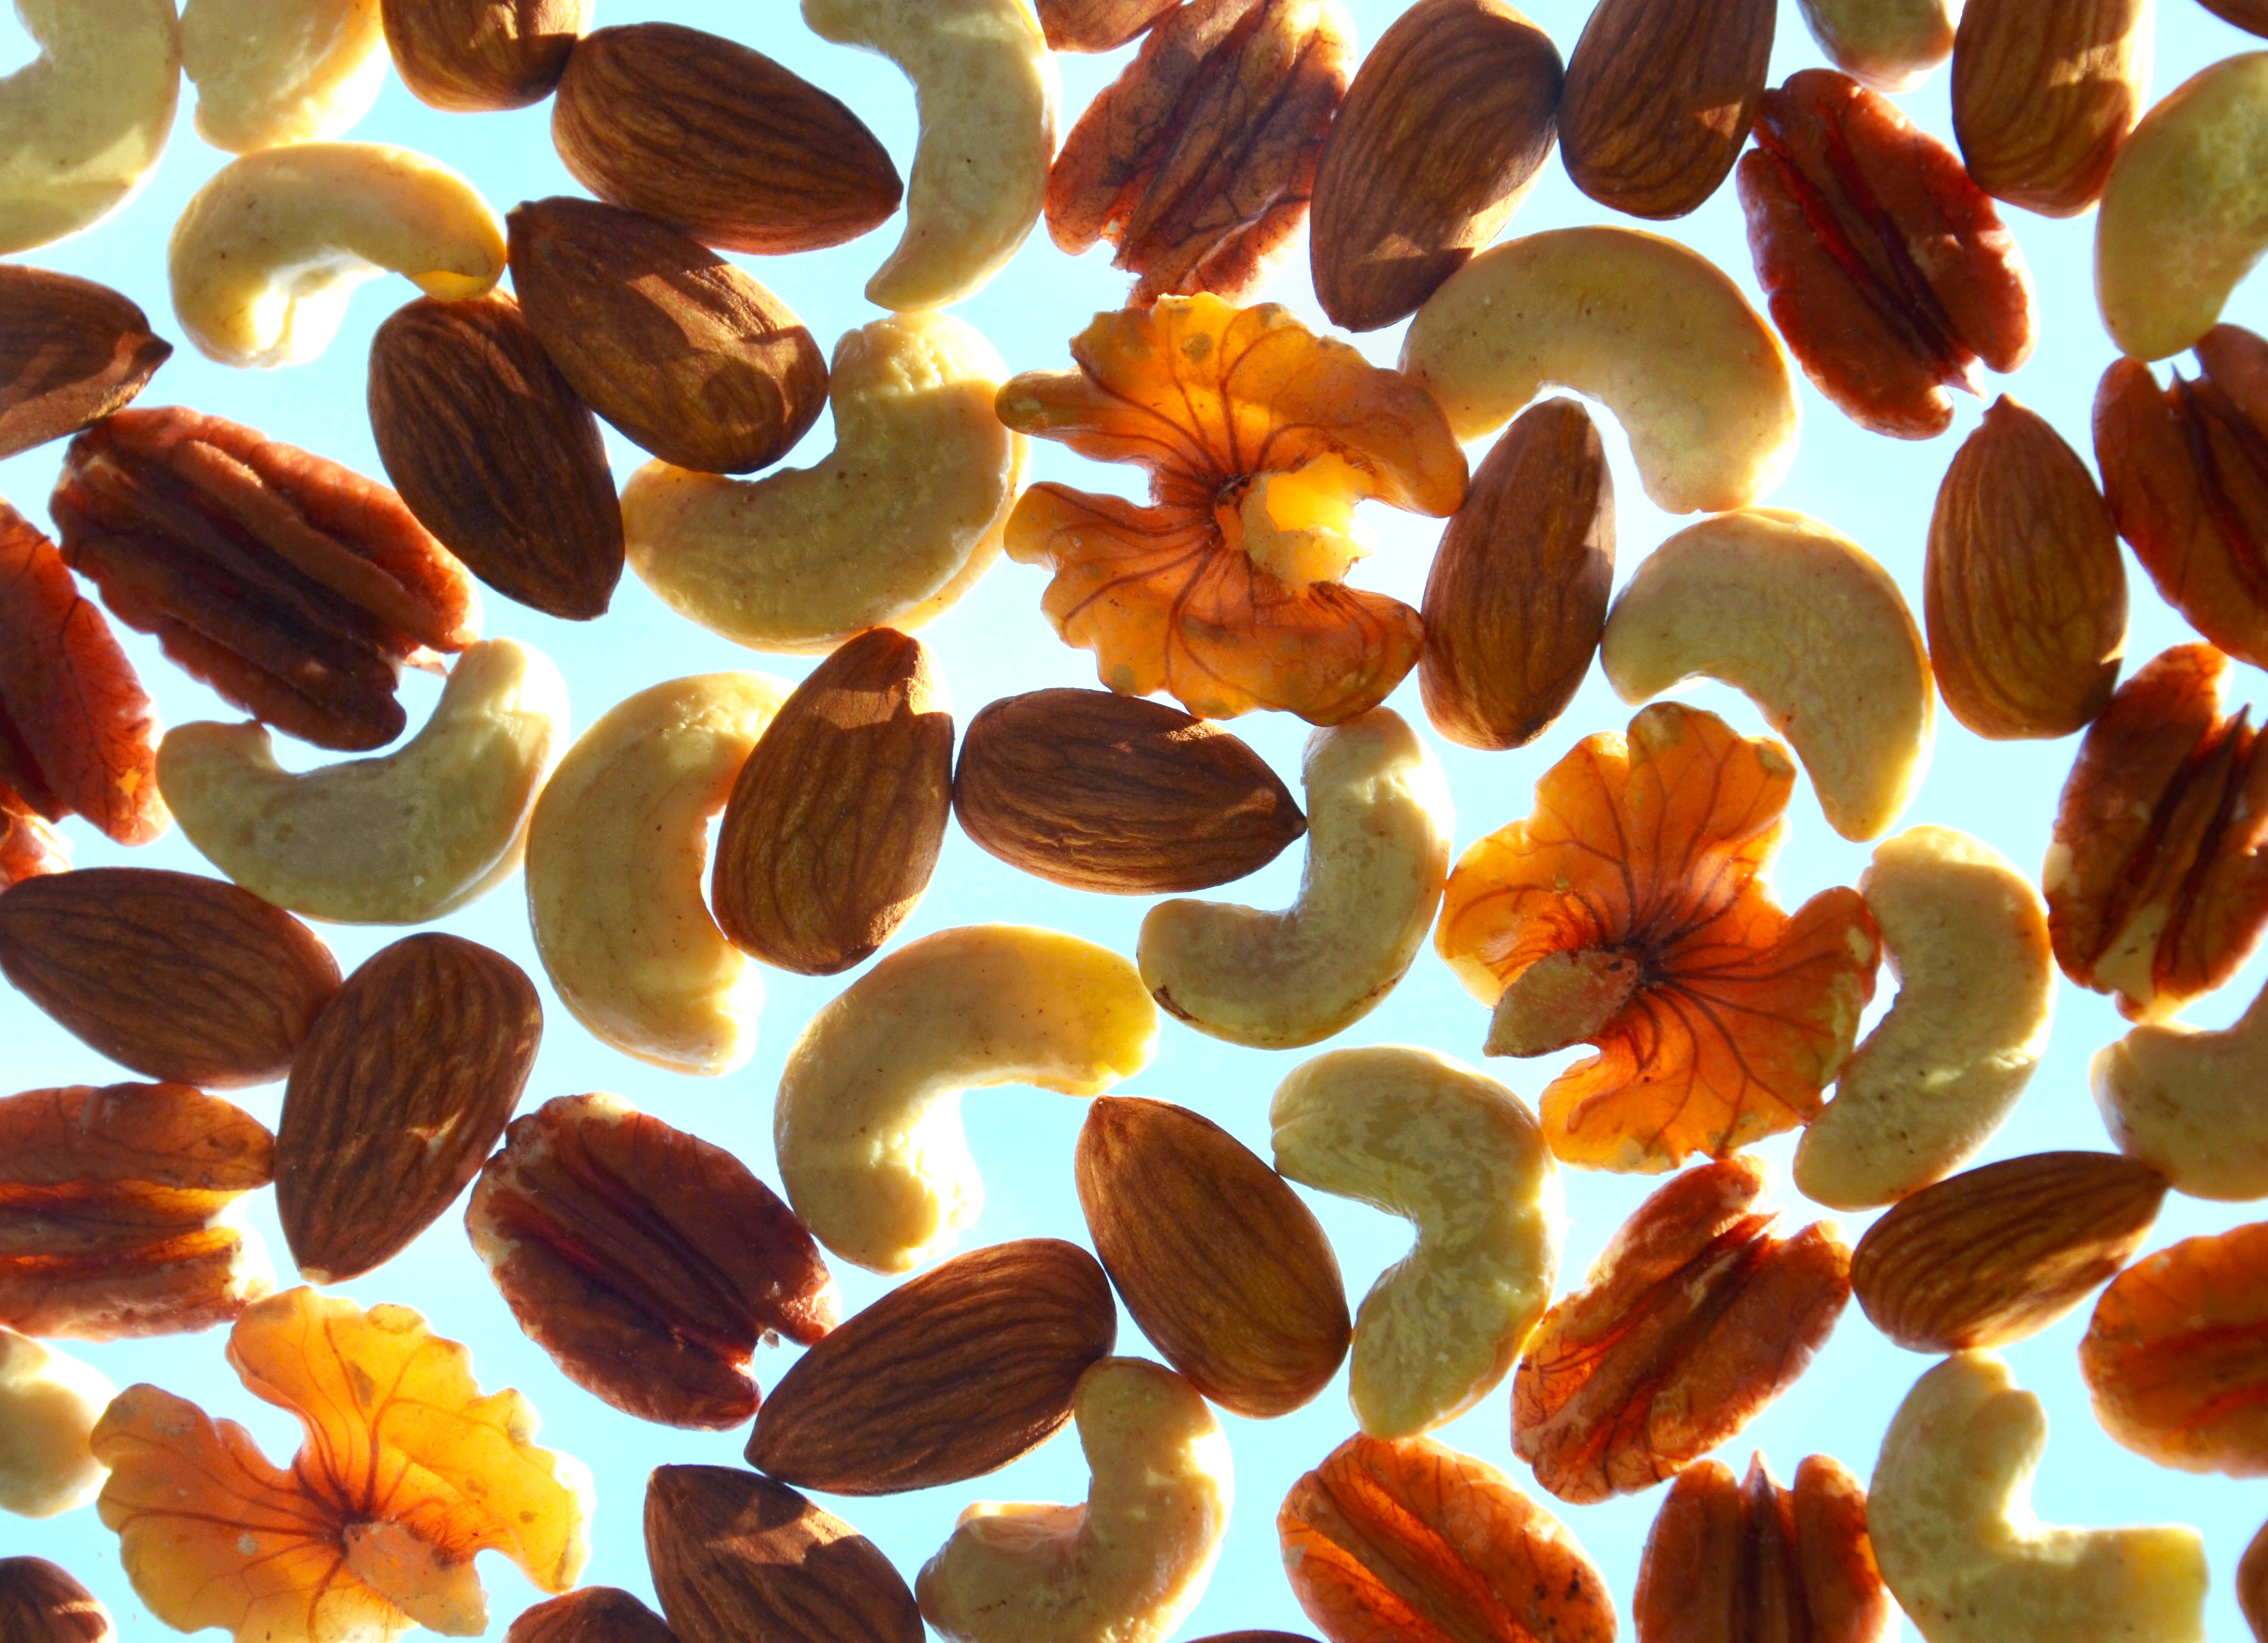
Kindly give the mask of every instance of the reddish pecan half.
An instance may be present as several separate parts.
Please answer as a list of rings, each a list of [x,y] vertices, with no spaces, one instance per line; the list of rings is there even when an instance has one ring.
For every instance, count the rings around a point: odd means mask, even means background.
[[[31,877],[67,872],[70,865],[66,842],[26,801],[4,785],[0,785],[0,889]]]

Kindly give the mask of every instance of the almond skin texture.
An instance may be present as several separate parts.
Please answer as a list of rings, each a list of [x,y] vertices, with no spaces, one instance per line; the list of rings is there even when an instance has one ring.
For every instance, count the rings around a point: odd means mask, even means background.
[[[679,1643],[674,1634],[661,1618],[630,1593],[610,1587],[585,1586],[559,1597],[534,1605],[519,1614],[505,1634],[504,1643]]]
[[[1988,195],[2050,217],[2071,217],[2095,203],[2120,148],[2146,105],[2151,50],[2151,0],[2069,0],[2046,5],[2034,0],[1970,0],[1962,8],[1952,55],[1951,81],[1954,133],[1971,177]]]
[[[144,1076],[208,1088],[233,1088],[282,1078],[318,1014],[340,987],[340,971],[328,947],[301,922],[254,895],[220,880],[150,868],[91,868],[23,880],[0,896],[0,973],[64,1028],[100,1053]]]
[[[36,1557],[0,1558],[0,1635],[11,1643],[114,1643],[116,1634],[111,1617],[100,1602],[72,1576],[55,1564]]]
[[[970,1250],[890,1291],[805,1352],[762,1404],[747,1452],[750,1463],[777,1477],[834,1494],[873,1495],[958,1482],[997,1470],[1042,1443],[1069,1418],[1075,1387],[1087,1367],[1109,1354],[1116,1335],[1116,1308],[1103,1268],[1079,1247],[1056,1239],[1029,1239]]]
[[[12,456],[45,442],[77,432],[131,402],[171,355],[172,346],[151,332],[144,312],[123,295],[98,284],[45,269],[0,263],[0,459]]]
[[[1182,1107],[1140,1097],[1110,1096],[1093,1102],[1075,1155],[1079,1194],[1096,1249],[1129,1312],[1160,1353],[1208,1398],[1235,1413],[1259,1419],[1284,1414],[1309,1402],[1334,1375],[1351,1341],[1351,1325],[1338,1265],[1318,1221],[1281,1176],[1219,1126]]]
[[[404,84],[421,101],[448,112],[497,111],[528,106],[550,94],[564,72],[576,40],[590,26],[592,0],[381,0],[381,20],[389,51]]]

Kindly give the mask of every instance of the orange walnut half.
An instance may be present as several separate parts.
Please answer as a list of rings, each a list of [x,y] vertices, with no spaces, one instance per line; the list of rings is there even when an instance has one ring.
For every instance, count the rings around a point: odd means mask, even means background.
[[[1012,430],[1063,442],[1092,460],[1137,462],[1151,474],[1151,505],[1041,483],[1025,491],[1005,527],[1008,556],[1055,571],[1043,607],[1065,642],[1095,651],[1101,682],[1124,695],[1168,691],[1197,716],[1219,719],[1257,708],[1286,709],[1317,725],[1339,724],[1380,704],[1417,661],[1424,634],[1418,612],[1395,600],[1342,585],[1350,565],[1368,551],[1351,511],[1366,498],[1440,518],[1455,512],[1467,490],[1467,463],[1440,409],[1423,389],[1336,340],[1314,335],[1277,304],[1240,308],[1203,294],[1160,299],[1152,309],[1103,313],[1071,343],[1077,372],[1025,372],[998,390],[998,414]]]
[[[537,1417],[517,1390],[481,1396],[464,1346],[436,1337],[415,1310],[386,1304],[368,1310],[300,1287],[252,1306],[233,1326],[227,1356],[253,1393],[298,1417],[306,1440],[288,1470],[269,1464],[245,1429],[150,1385],[132,1386],[112,1403],[92,1434],[93,1453],[113,1470],[97,1502],[103,1522],[121,1534],[122,1563],[139,1596],[161,1620],[184,1632],[222,1626],[241,1643],[384,1643],[418,1624],[449,1635],[478,1635],[487,1628],[485,1599],[472,1562],[480,1550],[502,1551],[547,1593],[571,1588],[588,1555],[589,1475],[578,1462],[534,1445]]]
[[[1711,713],[1663,702],[1642,710],[1624,734],[1588,737],[1538,782],[1535,813],[1470,846],[1451,873],[1435,944],[1472,993],[1495,1008],[1486,1052],[1532,1057],[1588,1041],[1602,1052],[1560,1074],[1542,1097],[1543,1127],[1556,1154],[1569,1164],[1628,1171],[1667,1171],[1697,1151],[1717,1157],[1809,1120],[1847,1054],[1875,979],[1881,938],[1859,895],[1845,887],[1817,895],[1790,917],[1777,905],[1761,875],[1781,842],[1795,766],[1777,741],[1743,738]]]

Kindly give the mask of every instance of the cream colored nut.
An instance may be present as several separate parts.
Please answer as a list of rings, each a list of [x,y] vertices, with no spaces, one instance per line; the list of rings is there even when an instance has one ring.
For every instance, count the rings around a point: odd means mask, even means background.
[[[90,1432],[117,1390],[106,1377],[83,1362],[53,1352],[39,1341],[0,1327],[0,1509],[32,1518],[48,1518],[84,1506],[94,1499],[108,1473],[94,1457],[89,1448]]]
[[[1219,1553],[1233,1503],[1231,1455],[1226,1438],[1204,1400],[1183,1378],[1163,1366],[1135,1359],[1109,1358],[1086,1370],[1074,1394],[1073,1415],[1092,1477],[1085,1505],[978,1502],[962,1511],[952,1536],[922,1570],[916,1586],[923,1617],[954,1643],[1161,1643],[1200,1598]]]
[[[1954,829],[1923,825],[1878,846],[1859,888],[1876,921],[1900,990],[1890,1009],[1844,1065],[1834,1098],[1804,1131],[1793,1163],[1794,1182],[1807,1197],[1830,1208],[1857,1210],[1887,1205],[1950,1174],[1977,1152],[2014,1108],[2045,1049],[2051,1020],[2056,976],[2043,903],[2029,879],[1984,843]]]
[[[1407,971],[1431,926],[1446,882],[1452,845],[1453,808],[1446,779],[1432,754],[1399,716],[1382,707],[1310,735],[1302,767],[1308,815],[1307,861],[1298,901],[1280,913],[1198,900],[1170,900],[1152,908],[1141,926],[1137,949],[1142,980],[1166,1010],[1212,1037],[1258,1048],[1296,1048],[1325,1040],[1371,1012]]]
[[[1889,1424],[1867,1493],[1867,1526],[1884,1583],[1928,1643],[2202,1643],[2207,1573],[2200,1536],[2187,1526],[2092,1529],[2041,1525],[2029,1508],[2029,1483],[2046,1448],[2047,1423],[2037,1396],[2016,1388],[2004,1362],[1992,1353],[1971,1351],[1948,1358],[1918,1379]]]
[[[909,631],[950,607],[996,558],[1023,468],[1026,440],[1000,424],[992,402],[1006,366],[981,333],[946,314],[895,314],[846,334],[836,349],[828,392],[838,445],[824,463],[749,482],[650,462],[630,477],[622,498],[629,564],[667,605],[712,631],[752,648],[792,653],[825,652],[855,632],[882,624]]]
[[[1418,1435],[1457,1417],[1491,1391],[1509,1370],[1550,1299],[1565,1216],[1559,1175],[1534,1112],[1507,1087],[1450,1058],[1418,1047],[1383,1046],[1329,1051],[1301,1065],[1278,1087],[1270,1109],[1275,1166],[1287,1179],[1410,1219],[1418,1231],[1413,1250],[1379,1278],[1361,1304],[1354,1330],[1350,1396],[1363,1433],[1383,1440]]]
[[[1130,964],[1108,949],[1068,935],[1034,927],[990,924],[941,931],[890,953],[814,1016],[786,1059],[775,1111],[775,1154],[791,1203],[814,1236],[838,1256],[876,1272],[904,1272],[941,1253],[983,1208],[983,1185],[963,1138],[956,1098],[965,1089],[1021,1083],[1080,1097],[1096,1094],[1148,1064],[1158,1035],[1158,1013]]]
[[[168,732],[157,761],[160,790],[191,843],[228,877],[269,901],[313,918],[357,924],[421,924],[468,905],[518,869],[535,798],[564,745],[569,706],[564,682],[548,658],[514,641],[498,638],[473,645],[455,661],[438,704],[423,730],[396,752],[294,775],[277,766],[268,732],[258,724],[192,723]]]
[[[85,230],[126,203],[156,166],[169,133],[178,99],[181,48],[172,0],[16,0],[16,16],[41,55],[0,82],[0,255],[28,250]]]
[[[727,800],[740,769],[791,687],[770,675],[735,672],[692,676],[654,686],[620,703],[578,739],[542,790],[528,829],[525,873],[536,950],[563,1003],[595,1036],[633,1057],[674,1071],[711,1075],[732,1071],[750,1055],[763,988],[755,966],[725,939],[703,898],[709,825]]]
[[[865,295],[878,306],[901,311],[943,307],[976,292],[999,271],[1027,236],[1042,211],[1057,135],[1057,75],[1030,0],[803,0],[804,20],[822,39],[874,49],[895,62],[914,84],[920,130],[906,199],[906,225],[901,243],[868,283]]]
[[[337,136],[357,123],[375,102],[390,63],[381,25],[379,0],[184,0],[180,20],[183,69],[199,90],[195,119],[200,136],[215,146],[238,154]]]
[[[2095,1101],[2112,1138],[2123,1153],[2162,1172],[2178,1191],[2206,1199],[2242,1201],[2268,1197],[2268,1106],[2261,1099],[2268,1082],[2268,990],[2264,990],[2237,1020],[2227,1028],[2209,1031],[2178,1022],[2139,1026],[2093,1057],[2091,1076]]]
[[[189,201],[172,234],[168,262],[176,316],[200,351],[225,365],[263,367],[302,362],[320,354],[335,334],[354,287],[389,271],[404,274],[431,297],[460,299],[492,288],[507,265],[502,226],[491,208],[467,180],[437,161],[409,150],[377,144],[306,143],[247,154],[222,169]]]
[[[1831,63],[1852,77],[1883,92],[1900,92],[1916,85],[1952,52],[1955,35],[1955,18],[1946,0],[1800,0],[1800,8],[1813,35]]]
[[[1925,774],[1932,740],[1935,696],[1923,637],[1894,578],[1857,545],[1814,519],[1787,510],[1748,509],[1701,520],[1668,538],[1639,565],[1612,608],[1600,644],[1602,668],[1624,703],[1641,704],[1697,675],[1715,678],[1747,694],[1801,758],[1830,824],[1846,839],[1874,839],[1893,824]]]
[[[1607,225],[1543,232],[1505,243],[1473,257],[1419,307],[1405,336],[1400,367],[1433,394],[1461,441],[1476,438],[1501,426],[1541,393],[1564,387],[1602,402],[1623,424],[1647,497],[1669,513],[1732,509],[1755,502],[1777,486],[1793,460],[1800,417],[1784,347],[1730,279],[1698,254],[1658,234]]]

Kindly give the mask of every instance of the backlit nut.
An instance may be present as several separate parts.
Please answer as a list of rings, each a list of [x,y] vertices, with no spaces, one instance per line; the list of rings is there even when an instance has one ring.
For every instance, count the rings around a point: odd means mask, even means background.
[[[1228,1441],[1204,1400],[1182,1377],[1154,1363],[1117,1357],[1097,1363],[1081,1378],[1073,1411],[1092,1479],[1085,1505],[977,1502],[963,1510],[952,1536],[923,1569],[916,1586],[923,1617],[949,1643],[1162,1643],[1203,1594],[1227,1526],[1233,1490]]]
[[[94,282],[18,263],[0,264],[0,457],[11,456],[89,426],[133,401],[173,352],[172,345],[151,333],[144,312],[121,293]]]
[[[2124,1153],[2164,1173],[2176,1190],[2201,1198],[2244,1202],[2268,1197],[2268,1113],[2264,1113],[2258,1094],[2268,1076],[2268,989],[2228,1028],[2208,1031],[2178,1021],[2141,1026],[2095,1053],[2090,1069],[2095,1098],[2112,1139]]]
[[[775,1154],[792,1202],[819,1240],[839,1256],[880,1273],[907,1271],[938,1255],[982,1210],[983,1187],[961,1134],[957,1101],[961,1090],[1021,1082],[1072,1095],[1095,1095],[1149,1062],[1158,1030],[1158,1013],[1133,967],[1112,951],[1054,931],[1001,924],[944,930],[894,950],[814,1015],[786,1058],[774,1116]]]
[[[1782,509],[1749,509],[1702,520],[1671,536],[1641,564],[1615,602],[1600,643],[1601,667],[1624,702],[1641,704],[1698,674],[1720,680],[1747,695],[1799,754],[1830,824],[1846,839],[1876,838],[1893,823],[1921,781],[1932,745],[1935,697],[1922,636],[1894,578],[1856,544],[1813,518]]]
[[[512,639],[476,642],[458,659],[431,718],[412,740],[393,753],[295,774],[277,765],[268,731],[258,724],[191,723],[169,731],[159,749],[158,783],[191,842],[229,878],[267,900],[309,917],[343,923],[422,925],[472,903],[519,869],[535,800],[567,737],[568,707],[564,682],[549,659]]]
[[[117,1636],[110,1614],[97,1598],[63,1568],[34,1556],[0,1558],[0,1634],[24,1643],[114,1643]]]
[[[2239,1606],[2257,1639],[2268,1639],[2268,1524],[2252,1537],[2241,1558],[2235,1578]],[[2268,28],[2268,18],[2262,18],[2263,28]]]
[[[725,940],[702,897],[710,824],[789,687],[770,675],[736,672],[696,675],[653,686],[620,703],[577,740],[543,788],[528,827],[526,872],[531,924],[538,954],[563,1003],[595,1036],[636,1058],[674,1071],[714,1076],[738,1067],[752,1052],[763,984],[749,960]]]
[[[628,1591],[604,1586],[585,1586],[564,1595],[531,1606],[516,1617],[504,1635],[504,1643],[681,1643],[664,1620]]]
[[[1892,1202],[1950,1173],[1984,1146],[2020,1098],[2049,1040],[2056,980],[2043,903],[2028,878],[1986,844],[1954,829],[1924,825],[1879,845],[1859,886],[1900,986],[1895,1002],[1843,1066],[1835,1097],[1805,1130],[1793,1165],[1795,1183],[1808,1197],[1834,1209],[1858,1210]]]
[[[859,630],[881,624],[912,630],[954,604],[997,556],[1025,461],[1026,439],[1001,424],[992,402],[1006,367],[984,336],[950,314],[895,314],[845,334],[836,348],[828,393],[838,443],[821,464],[743,483],[651,462],[630,476],[622,497],[630,568],[669,606],[704,627],[751,648],[792,653],[824,653]]]
[[[10,76],[0,100],[0,255],[32,249],[89,228],[126,203],[156,166],[173,119],[180,80],[180,40],[172,0],[18,0],[16,17],[40,52],[32,64]]]
[[[1180,0],[1037,0],[1037,11],[1049,49],[1059,52],[1101,53],[1116,49],[1147,30],[1163,13],[1174,9]]]
[[[430,106],[452,112],[496,111],[528,106],[550,94],[564,72],[573,44],[591,26],[593,0],[379,0],[385,34],[395,66],[410,92]]]
[[[1988,1352],[1966,1352],[1940,1362],[1919,1379],[1890,1421],[1868,1490],[1868,1528],[1882,1576],[1900,1606],[1930,1643],[2059,1643],[2074,1637],[2170,1643],[2203,1643],[2207,1573],[2200,1536],[2187,1526],[2095,1529],[2041,1525],[2028,1508],[2029,1485],[2046,1448],[2047,1423],[2037,1396],[2016,1388],[2004,1362]]]
[[[2154,24],[2149,0],[2086,0],[2081,4],[2042,7],[2020,0],[1967,0],[1960,20],[1952,58],[1951,89],[1954,131],[1970,177],[1989,195],[2054,217],[2074,215],[2094,203],[2128,133],[2142,111],[2147,91]]]
[[[494,287],[507,265],[502,225],[473,185],[449,167],[413,151],[379,144],[303,143],[245,155],[222,169],[189,200],[174,228],[167,254],[175,316],[198,350],[224,365],[264,367],[302,363],[321,354],[342,321],[353,288],[390,271],[403,274],[429,296],[462,299]]]
[[[1800,9],[1822,50],[1837,67],[1871,87],[1886,92],[1910,90],[1951,52],[1956,32],[1949,0],[1800,0]]]
[[[1793,460],[1800,416],[1785,350],[1734,284],[1705,259],[1676,242],[1637,230],[1589,226],[1551,231],[1506,242],[1476,256],[1429,298],[1410,323],[1400,366],[1439,401],[1459,439],[1475,439],[1502,425],[1546,387],[1563,387],[1604,402],[1624,429],[1647,497],[1668,512],[1742,508],[1771,491]]]
[[[1328,1038],[1373,1011],[1407,971],[1432,923],[1448,870],[1454,815],[1446,778],[1430,749],[1398,715],[1381,708],[1310,734],[1301,772],[1309,813],[1307,861],[1298,899],[1292,908],[1276,913],[1229,903],[1174,900],[1154,907],[1144,919],[1137,947],[1142,980],[1167,1011],[1211,1036],[1257,1048],[1296,1048]]]
[[[355,125],[374,104],[389,64],[380,19],[380,0],[183,0],[180,26],[183,70],[198,89],[195,121],[199,136],[216,147],[237,154],[337,136]]]
[[[95,1422],[117,1390],[108,1380],[89,1366],[0,1326],[0,1509],[34,1519],[53,1516],[85,1506],[94,1498],[108,1471],[89,1450],[88,1439]],[[20,1633],[8,1627],[5,1598],[0,1595],[0,1634],[17,1640]],[[29,1643],[40,1643],[39,1633],[33,1632]]]
[[[1350,1397],[1363,1432],[1378,1439],[1411,1436],[1451,1420],[1489,1394],[1510,1369],[1550,1298],[1564,1215],[1557,1172],[1533,1112],[1506,1087],[1445,1057],[1415,1047],[1386,1046],[1331,1051],[1303,1064],[1277,1090],[1270,1111],[1277,1168],[1291,1180],[1409,1219],[1417,1227],[1414,1249],[1380,1277],[1363,1300],[1355,1328]]]

